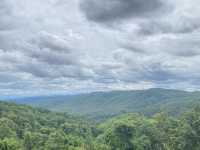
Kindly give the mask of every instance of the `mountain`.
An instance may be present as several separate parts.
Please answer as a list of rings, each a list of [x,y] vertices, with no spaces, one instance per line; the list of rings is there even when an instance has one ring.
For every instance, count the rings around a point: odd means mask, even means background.
[[[69,112],[73,114],[86,116],[90,118],[101,119],[105,118],[126,112],[133,112],[142,113],[146,115],[151,115],[163,111],[168,112],[173,115],[178,115],[194,105],[200,102],[200,92],[189,92],[176,90],[162,89],[150,89],[146,90],[126,91],[97,92],[87,94],[73,95],[51,96],[31,97],[21,98],[14,100],[17,103],[32,105],[33,106],[45,108],[53,111],[64,112]]]

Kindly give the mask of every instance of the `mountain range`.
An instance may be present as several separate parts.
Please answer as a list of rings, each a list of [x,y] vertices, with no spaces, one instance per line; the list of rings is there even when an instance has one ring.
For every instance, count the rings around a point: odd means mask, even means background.
[[[165,112],[170,114],[176,116],[184,112],[191,107],[195,105],[200,103],[200,92],[190,92],[177,90],[167,89],[150,89],[146,90],[124,91],[97,92],[84,94],[72,95],[66,95],[44,96],[17,98],[11,101],[21,104],[25,104],[37,107],[48,109],[52,111],[61,112],[68,112],[72,114],[83,116],[87,116],[89,118],[99,120],[124,113],[134,112],[139,113],[146,115],[152,115],[159,112]]]

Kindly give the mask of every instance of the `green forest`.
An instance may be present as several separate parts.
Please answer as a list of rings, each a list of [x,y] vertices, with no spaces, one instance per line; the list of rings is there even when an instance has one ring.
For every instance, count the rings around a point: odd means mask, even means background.
[[[165,113],[159,113],[149,117],[140,114],[134,113],[123,114],[102,122],[95,123],[82,118],[72,116],[66,113],[58,113],[39,108],[34,108],[24,105],[19,105],[12,103],[0,102],[0,150],[200,150],[200,106],[196,106],[189,111],[184,113],[180,116],[178,118],[172,117]]]
[[[162,111],[166,112],[173,116],[177,116],[181,114],[191,108],[197,104],[200,104],[200,92],[191,92],[183,91],[168,89],[150,89],[146,90],[119,91],[101,92],[87,93],[75,95],[51,96],[33,97],[29,97],[14,99],[13,102],[30,105],[36,107],[41,107],[52,111],[61,112],[67,112],[74,115],[80,115],[89,119],[102,121],[114,116],[117,116],[124,113],[142,113],[146,115],[152,115],[156,113],[160,113]]]

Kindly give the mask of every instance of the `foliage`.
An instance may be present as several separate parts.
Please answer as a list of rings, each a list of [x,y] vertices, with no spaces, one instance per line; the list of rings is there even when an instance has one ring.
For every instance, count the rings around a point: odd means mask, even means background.
[[[0,102],[0,150],[84,150],[85,145],[91,146],[92,145],[91,141],[92,137],[92,127],[84,121],[78,118],[73,117],[65,113],[54,113],[46,110],[40,109],[35,109],[31,107],[23,105],[18,105],[11,103]]]
[[[37,109],[23,105],[18,105],[11,103],[0,102],[0,150],[200,150],[200,107],[196,106],[191,111],[186,113],[179,117],[179,119],[172,117],[165,113],[159,113],[151,117],[143,116],[144,115],[130,113],[115,117],[106,121],[95,125],[90,122],[84,121],[79,118],[63,113],[55,113],[41,109]]]

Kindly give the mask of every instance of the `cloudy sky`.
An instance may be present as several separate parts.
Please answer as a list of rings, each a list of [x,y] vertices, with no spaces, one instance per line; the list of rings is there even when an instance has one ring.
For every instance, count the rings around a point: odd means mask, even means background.
[[[200,0],[0,0],[0,93],[2,96],[11,95],[37,95],[63,93],[74,93],[107,90],[124,90],[154,88],[158,87],[163,88],[171,88],[189,90],[199,90],[200,86]]]

